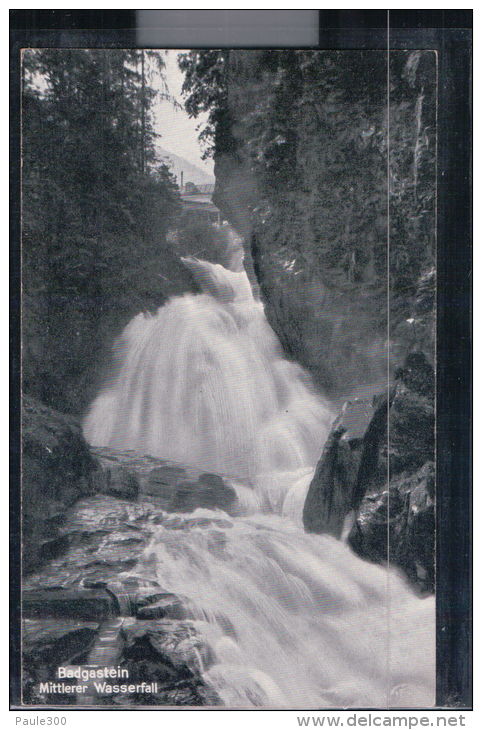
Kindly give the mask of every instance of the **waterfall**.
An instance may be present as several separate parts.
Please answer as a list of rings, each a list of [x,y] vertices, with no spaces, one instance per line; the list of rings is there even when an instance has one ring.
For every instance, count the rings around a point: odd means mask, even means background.
[[[199,280],[205,293],[175,297],[154,314],[138,314],[126,328],[116,346],[116,354],[122,365],[114,383],[109,383],[93,404],[84,422],[84,432],[90,444],[122,449],[129,448],[144,453],[186,463],[215,472],[242,478],[255,478],[262,474],[295,471],[315,464],[333,418],[329,407],[312,389],[300,367],[284,359],[280,345],[265,317],[262,303],[255,300],[245,271],[233,272],[220,265],[192,259],[184,259]]]
[[[245,511],[235,518],[217,510],[198,509],[188,517],[203,517],[189,522],[184,514],[177,515],[177,528],[153,524],[151,541],[135,571],[138,575],[156,579],[163,588],[180,596],[201,637],[209,648],[210,662],[201,668],[203,677],[226,707],[426,707],[434,705],[435,665],[434,598],[418,599],[398,574],[358,559],[345,544],[330,537],[304,534],[300,517],[306,492],[333,417],[328,403],[315,393],[301,368],[285,359],[280,346],[265,317],[262,304],[253,297],[247,274],[195,259],[185,259],[204,292],[172,298],[153,315],[140,314],[129,323],[116,346],[119,368],[93,403],[84,421],[84,432],[89,443],[162,457],[230,476],[252,486],[237,486],[239,500]]]

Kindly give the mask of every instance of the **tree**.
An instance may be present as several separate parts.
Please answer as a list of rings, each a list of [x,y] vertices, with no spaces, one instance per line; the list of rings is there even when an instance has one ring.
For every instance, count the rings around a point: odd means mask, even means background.
[[[216,162],[216,201],[225,216],[251,235],[254,262],[271,321],[286,348],[312,370],[326,387],[346,387],[347,371],[351,366],[355,380],[364,369],[362,361],[380,364],[379,370],[366,375],[373,380],[385,373],[387,317],[393,333],[399,323],[411,316],[419,278],[433,266],[435,229],[435,55],[431,52],[392,51],[388,68],[386,51],[237,50],[233,51],[196,51],[185,55],[180,64],[185,73],[186,107],[194,117],[206,111],[209,119],[201,134]],[[248,210],[249,227],[236,207]],[[379,359],[373,356],[374,348],[381,352]],[[387,292],[391,309],[387,313]],[[320,371],[332,369],[325,377]]]
[[[163,61],[160,53],[131,50],[75,50],[40,49],[23,51],[22,161],[22,219],[24,380],[26,389],[58,408],[81,411],[85,404],[97,362],[107,344],[135,312],[156,307],[163,301],[156,273],[168,229],[180,209],[179,190],[167,167],[156,162],[151,110],[157,91],[149,84],[154,74],[162,74]]]

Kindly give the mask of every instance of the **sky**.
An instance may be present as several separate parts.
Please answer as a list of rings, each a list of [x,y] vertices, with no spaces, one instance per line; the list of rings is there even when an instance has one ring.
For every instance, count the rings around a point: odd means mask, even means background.
[[[213,160],[209,159],[204,162],[201,158],[202,152],[198,140],[197,126],[205,120],[208,115],[203,115],[195,119],[190,119],[184,108],[175,110],[171,102],[164,100],[159,100],[154,107],[155,129],[160,135],[159,144],[171,153],[181,156],[207,173],[213,175]],[[183,104],[181,89],[183,81],[183,74],[177,66],[177,58],[181,51],[171,50],[163,52],[166,66],[165,73],[169,93],[181,104]]]

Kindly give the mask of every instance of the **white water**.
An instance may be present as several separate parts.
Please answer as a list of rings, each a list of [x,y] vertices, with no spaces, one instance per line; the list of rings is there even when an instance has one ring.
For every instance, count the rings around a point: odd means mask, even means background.
[[[244,478],[299,469],[315,463],[332,419],[329,409],[308,387],[302,369],[283,358],[279,344],[264,315],[262,304],[253,298],[246,272],[231,272],[221,265],[189,260],[208,294],[175,297],[153,315],[138,314],[127,326],[117,346],[117,356],[124,362],[115,382],[105,389],[93,404],[84,424],[84,433],[92,445],[134,449],[139,452],[187,463],[217,472]]]
[[[198,631],[210,648],[212,661],[202,669],[205,679],[226,706],[343,707],[431,706],[434,702],[434,599],[418,599],[395,573],[359,560],[344,544],[328,537],[304,534],[300,515],[314,467],[333,416],[328,407],[311,389],[301,369],[283,358],[278,341],[265,319],[262,305],[254,299],[245,272],[231,272],[219,265],[191,260],[187,262],[202,283],[205,294],[173,298],[153,316],[139,315],[128,325],[118,345],[121,370],[93,403],[84,423],[84,432],[90,443],[159,456],[251,481],[255,488],[237,486],[238,496],[246,516],[232,518],[219,511],[198,510],[193,514],[230,522],[173,530],[158,524],[137,573],[156,579],[166,589],[185,597]]]

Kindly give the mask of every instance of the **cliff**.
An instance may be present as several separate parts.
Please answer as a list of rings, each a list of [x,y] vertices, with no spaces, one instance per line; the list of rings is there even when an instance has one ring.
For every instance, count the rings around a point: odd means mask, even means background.
[[[421,282],[433,272],[435,216],[435,55],[430,52],[391,52],[389,82],[387,78],[386,53],[369,51],[233,51],[192,52],[185,64],[189,109],[195,116],[201,110],[211,113],[202,136],[212,144],[216,177],[215,202],[227,219],[245,236],[247,259],[252,260],[269,320],[288,354],[311,372],[316,382],[332,395],[346,395],[361,386],[386,380],[386,358],[389,350],[392,373],[410,350],[420,350],[433,360],[433,312],[418,313],[416,304]],[[390,88],[390,119],[387,104],[387,82]],[[390,341],[386,337],[390,320]]]
[[[322,534],[327,533],[339,538],[346,537],[353,550],[363,558],[379,563],[387,563],[400,569],[421,592],[434,591],[435,549],[435,459],[434,371],[422,353],[411,353],[402,368],[397,371],[394,385],[390,392],[382,394],[371,403],[363,400],[347,403],[335,422],[320,459],[304,505],[303,520],[306,531]]]

